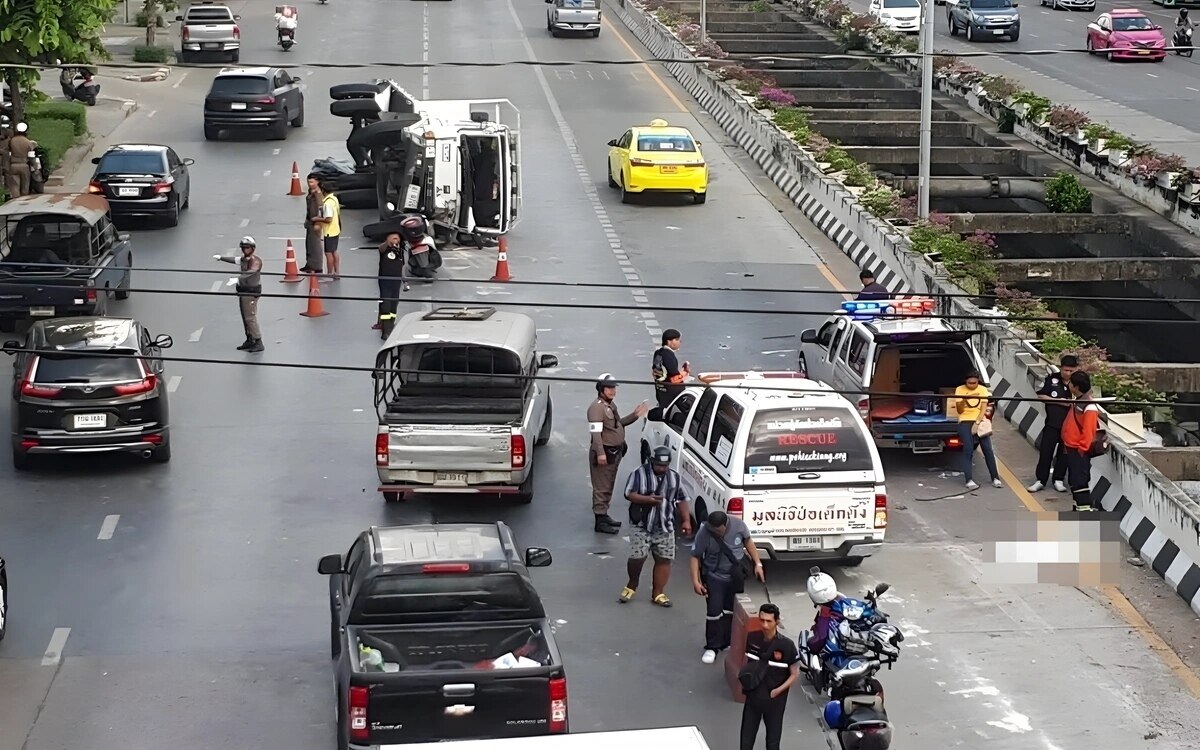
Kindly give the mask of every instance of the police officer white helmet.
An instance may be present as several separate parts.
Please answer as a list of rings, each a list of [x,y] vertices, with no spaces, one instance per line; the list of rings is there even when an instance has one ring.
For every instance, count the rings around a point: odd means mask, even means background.
[[[246,236],[242,237],[239,243],[239,247],[245,248],[248,247],[256,247],[256,243],[255,239],[251,236]]]
[[[598,393],[603,391],[606,388],[614,388],[618,386],[618,382],[611,373],[604,373],[596,380],[596,389]]]
[[[807,581],[806,588],[810,600],[817,606],[825,605],[836,600],[839,594],[836,583],[832,577],[815,567],[810,570],[811,574]]]
[[[21,122],[16,125],[15,129],[17,133],[26,133],[28,130],[28,126],[26,122]]]

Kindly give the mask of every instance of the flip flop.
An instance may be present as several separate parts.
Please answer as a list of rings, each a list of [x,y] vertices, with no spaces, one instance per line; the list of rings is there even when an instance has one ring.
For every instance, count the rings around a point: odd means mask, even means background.
[[[667,608],[671,607],[672,603],[670,599],[664,594],[659,594],[652,599],[652,603],[659,606]]]

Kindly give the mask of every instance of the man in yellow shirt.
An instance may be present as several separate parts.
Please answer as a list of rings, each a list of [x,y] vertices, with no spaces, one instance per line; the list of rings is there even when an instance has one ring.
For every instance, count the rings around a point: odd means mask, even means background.
[[[959,438],[963,448],[963,471],[967,489],[972,490],[978,489],[979,485],[973,480],[973,460],[976,447],[980,448],[983,453],[994,487],[1004,487],[999,477],[991,439],[991,423],[988,414],[988,399],[990,392],[982,385],[979,373],[970,373],[965,380],[965,384],[957,387],[955,393],[955,408],[959,417]]]
[[[322,202],[323,244],[326,266],[333,280],[337,280],[340,276],[340,260],[338,254],[338,245],[340,237],[340,202],[335,194],[330,190],[325,190]]]

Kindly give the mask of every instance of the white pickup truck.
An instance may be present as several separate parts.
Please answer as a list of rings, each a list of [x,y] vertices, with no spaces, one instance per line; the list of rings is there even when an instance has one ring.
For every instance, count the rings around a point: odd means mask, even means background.
[[[240,16],[233,13],[228,6],[207,0],[188,6],[184,13],[175,17],[181,24],[181,45],[179,59],[180,63],[186,63],[206,53],[221,56],[227,56],[230,62],[239,62],[241,41]]]
[[[547,10],[547,29],[555,38],[564,33],[576,33],[589,35],[594,38],[600,35],[602,13],[596,0],[544,0],[550,6]]]

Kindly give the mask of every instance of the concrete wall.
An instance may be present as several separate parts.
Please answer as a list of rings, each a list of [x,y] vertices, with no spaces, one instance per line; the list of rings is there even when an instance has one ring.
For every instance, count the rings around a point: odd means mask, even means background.
[[[859,266],[874,269],[879,282],[900,294],[963,293],[920,256],[910,250],[902,231],[864,211],[841,183],[823,174],[812,159],[752,106],[747,98],[700,65],[666,62],[665,67],[738,144],[743,147],[808,218]],[[1121,513],[1124,536],[1147,561],[1200,614],[1200,566],[1200,507],[1132,448],[1116,441],[1109,456],[1096,461],[1095,489],[1106,509]],[[1045,372],[1036,354],[1001,323],[978,320],[962,320],[962,327],[982,331],[975,339],[989,365],[990,384],[996,397],[1032,397]],[[642,41],[656,59],[687,59],[695,56],[652,17],[628,1],[607,0],[614,14]],[[1027,440],[1036,444],[1044,425],[1043,411],[1032,402],[1005,402],[1001,412]],[[980,315],[981,311],[961,297],[943,301],[943,314]]]

